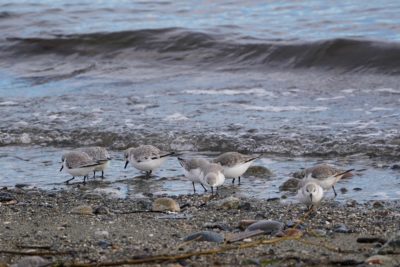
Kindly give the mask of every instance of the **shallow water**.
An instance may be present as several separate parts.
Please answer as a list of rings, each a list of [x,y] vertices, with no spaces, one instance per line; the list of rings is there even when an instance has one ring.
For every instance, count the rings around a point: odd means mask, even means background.
[[[100,145],[116,151],[141,144],[153,144],[165,150],[185,151],[209,156],[228,151],[240,151],[246,153],[266,153],[266,158],[257,163],[270,168],[276,175],[266,182],[251,178],[251,183],[227,189],[264,198],[280,196],[277,188],[289,173],[317,162],[331,162],[343,167],[368,168],[367,172],[341,184],[350,189],[338,199],[353,198],[358,200],[397,198],[398,172],[387,168],[400,160],[400,136],[398,124],[400,112],[400,57],[398,1],[329,3],[325,1],[255,1],[250,4],[237,1],[221,1],[214,3],[155,1],[21,1],[0,2],[0,114],[0,144],[3,155],[0,160],[4,165],[0,180],[2,184],[28,183],[48,188],[61,181],[56,162],[65,147]],[[179,194],[191,192],[190,183],[180,183],[175,177],[182,174],[176,161],[171,160],[159,174],[163,178],[152,184],[139,180],[115,182],[138,175],[132,170],[119,170],[118,161],[112,163],[108,180],[113,182],[109,187],[117,188],[120,183],[122,194],[140,194],[144,192]],[[47,168],[35,168],[35,163]],[[18,155],[28,161],[16,159]],[[364,190],[353,191],[357,186]]]
[[[147,194],[160,195],[180,195],[193,193],[192,184],[184,178],[182,170],[177,160],[172,157],[149,179],[145,178],[142,173],[130,166],[125,170],[121,152],[112,151],[111,155],[113,159],[105,173],[105,179],[98,178],[89,180],[87,184],[88,189],[98,193],[103,193],[112,197],[125,198],[142,197]],[[82,178],[77,178],[67,186],[63,182],[71,177],[65,171],[60,173],[62,149],[54,148],[28,147],[8,147],[0,148],[0,163],[3,168],[0,178],[3,186],[13,186],[17,183],[44,188],[49,190],[73,187],[82,183]],[[348,157],[344,158],[333,158],[324,161],[344,168],[354,168],[358,171],[367,167],[367,170],[358,172],[351,178],[340,181],[336,187],[338,194],[336,200],[343,201],[354,199],[361,202],[372,200],[391,200],[400,198],[400,171],[390,169],[390,167],[365,158],[355,157]],[[225,182],[224,186],[220,189],[224,195],[236,194],[236,195],[263,199],[280,198],[284,201],[297,202],[294,194],[279,191],[279,186],[301,168],[309,167],[322,162],[319,158],[283,157],[267,155],[256,161],[253,165],[266,167],[273,172],[273,176],[269,178],[251,177],[243,177],[241,186],[232,185],[230,179]],[[184,157],[194,157],[198,156],[211,159],[217,155],[216,153],[201,153],[185,152]],[[203,189],[197,184],[197,194],[204,194]],[[326,195],[327,200],[333,198],[333,192],[329,191]],[[347,189],[344,193],[343,188]]]

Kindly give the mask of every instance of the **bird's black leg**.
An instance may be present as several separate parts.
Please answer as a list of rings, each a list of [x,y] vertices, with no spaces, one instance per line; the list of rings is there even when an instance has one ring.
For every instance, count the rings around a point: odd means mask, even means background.
[[[232,183],[233,185],[235,182],[235,178],[233,178]]]
[[[86,184],[86,178],[88,178],[88,176],[84,176],[83,179],[83,184]]]
[[[70,184],[68,183],[74,179],[76,178],[74,177],[72,177],[72,178],[64,182],[67,184]]]
[[[93,171],[93,177],[95,180],[96,176],[96,171]]]
[[[213,191],[213,187],[211,185],[211,189],[212,195],[214,194]]]
[[[204,192],[207,192],[207,190],[203,184],[201,183],[202,188],[203,186]]]
[[[241,177],[239,175],[238,180],[238,185],[242,184],[241,183],[240,181]]]
[[[195,184],[196,183],[192,182],[194,193],[196,192],[195,185]]]
[[[148,171],[146,173],[146,178],[150,178],[151,174],[152,174],[152,170]]]
[[[335,198],[337,195],[336,191],[333,185],[332,188],[334,192]]]
[[[104,171],[102,171],[101,178],[104,179]]]

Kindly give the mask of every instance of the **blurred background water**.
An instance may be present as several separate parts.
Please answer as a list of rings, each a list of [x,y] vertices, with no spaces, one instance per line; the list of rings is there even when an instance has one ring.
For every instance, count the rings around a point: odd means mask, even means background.
[[[123,148],[143,144],[153,144],[163,149],[181,151],[193,155],[213,156],[226,151],[240,151],[246,153],[266,153],[266,157],[258,163],[271,169],[275,174],[274,182],[254,181],[240,189],[250,195],[266,198],[276,193],[276,187],[298,168],[311,166],[317,162],[332,162],[345,168],[355,166],[370,170],[361,175],[343,183],[351,188],[362,187],[362,191],[352,191],[342,196],[364,200],[380,198],[399,198],[399,173],[395,168],[400,156],[400,137],[398,125],[400,110],[399,66],[400,58],[400,3],[396,1],[256,1],[249,3],[233,1],[22,1],[0,1],[0,123],[1,183],[7,186],[22,182],[49,188],[54,181],[61,181],[66,177],[55,172],[63,150],[88,145],[103,145],[118,155]],[[175,160],[171,160],[159,174],[168,178],[162,181],[162,191],[178,194],[190,190],[190,184],[183,186],[172,177],[182,174]],[[126,173],[112,168],[109,179],[117,181]],[[20,153],[27,156],[25,161],[13,157]]]

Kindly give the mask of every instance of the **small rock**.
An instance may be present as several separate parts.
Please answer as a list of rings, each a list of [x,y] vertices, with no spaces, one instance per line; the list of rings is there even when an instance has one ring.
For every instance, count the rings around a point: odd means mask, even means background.
[[[137,202],[137,204],[139,208],[139,209],[146,210],[151,210],[152,206],[152,204],[151,200],[147,199],[139,199]]]
[[[14,196],[9,193],[5,192],[0,192],[0,202],[6,202],[14,200]]]
[[[240,221],[239,222],[238,228],[240,228],[238,229],[244,230],[249,226],[252,224],[256,223],[258,221],[256,220],[242,220]]]
[[[109,236],[109,232],[104,230],[98,230],[97,232],[96,230],[94,234],[96,238],[102,238],[102,239],[110,237]]]
[[[244,177],[255,176],[253,177],[264,178],[268,178],[272,176],[273,174],[268,168],[261,166],[250,166],[247,170],[243,175]]]
[[[108,208],[104,206],[99,206],[95,208],[94,213],[94,214],[99,215],[106,215],[110,214],[110,212]]]
[[[400,168],[400,164],[395,164],[390,168],[394,170],[399,170]]]
[[[231,229],[228,225],[221,223],[206,223],[202,226],[205,228],[212,229],[219,229],[223,231],[230,231]]]
[[[359,203],[355,200],[349,200],[346,202],[346,206],[349,207],[356,207],[358,204]]]
[[[355,240],[359,243],[379,243],[384,244],[388,241],[386,239],[377,237],[360,237]]]
[[[378,254],[399,254],[400,252],[400,231],[390,238],[388,242],[387,242],[378,250]]]
[[[361,191],[363,189],[361,188],[357,187],[352,189],[355,191]]]
[[[224,242],[224,237],[221,235],[217,233],[210,231],[201,231],[191,234],[183,239],[185,240],[183,241],[203,241],[220,243]]]
[[[373,204],[373,208],[383,208],[384,207],[383,203],[379,201],[375,201]]]
[[[251,210],[251,203],[249,202],[244,202],[246,203],[242,203],[240,206],[241,211],[242,210],[246,210],[247,211]]]
[[[267,234],[273,234],[283,230],[284,226],[284,224],[280,222],[276,221],[268,220],[262,220],[252,224],[246,228],[246,231],[250,231],[261,230],[265,232]]]
[[[339,225],[335,225],[333,231],[337,233],[352,233],[352,232],[350,229],[349,230],[345,224],[337,224]]]
[[[49,266],[50,264],[51,263],[47,260],[41,257],[37,256],[28,256],[30,257],[25,257],[21,258],[18,262],[10,266],[13,267],[40,267]]]
[[[317,229],[313,231],[314,234],[319,237],[324,237],[328,234],[327,233],[325,230],[321,229]]]
[[[112,245],[109,241],[105,240],[101,240],[96,244],[99,246],[103,249],[107,249],[107,248],[112,246]]]
[[[283,233],[284,233],[284,236],[291,237],[300,237],[304,234],[303,233],[301,230],[297,229],[296,229],[288,228],[290,229],[286,229]]]
[[[341,189],[340,187],[340,192],[343,194],[347,193],[348,191],[346,188],[342,187]]]
[[[222,199],[218,201],[213,202],[211,205],[216,208],[225,210],[234,209],[239,209],[240,205],[240,199],[232,196]]]
[[[76,207],[72,209],[71,209],[70,213],[74,214],[85,215],[93,215],[93,210],[91,206],[86,205],[82,205],[77,207]]]
[[[296,178],[290,178],[290,179],[286,181],[280,186],[279,185],[279,190],[282,191],[286,191],[295,192],[297,191],[300,184],[300,180]]]
[[[396,266],[397,262],[392,258],[387,256],[378,255],[374,255],[365,260],[365,263],[369,265],[373,265],[390,266]]]
[[[30,184],[19,183],[15,185],[15,187],[21,189],[25,187],[28,187],[29,185]]]
[[[157,198],[153,203],[152,211],[165,211],[178,212],[180,211],[180,207],[177,203],[176,201],[171,198]]]

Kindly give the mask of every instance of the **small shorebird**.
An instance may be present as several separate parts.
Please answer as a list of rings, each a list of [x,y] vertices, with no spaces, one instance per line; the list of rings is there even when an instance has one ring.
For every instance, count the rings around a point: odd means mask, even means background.
[[[206,160],[201,158],[196,159],[185,159],[178,157],[178,160],[180,164],[183,168],[185,177],[192,182],[194,192],[196,192],[195,185],[195,183],[200,183],[206,193],[207,189],[203,186],[203,177],[202,168],[204,169],[207,164],[209,164],[210,163]]]
[[[201,166],[201,171],[203,174],[203,182],[209,186],[211,187],[212,196],[214,194],[213,191],[214,186],[218,192],[218,187],[224,183],[225,179],[225,177],[223,173],[223,167],[219,164],[214,163],[210,163],[204,166]]]
[[[219,163],[224,169],[224,174],[226,178],[233,178],[232,183],[233,185],[234,183],[236,178],[238,178],[238,184],[240,184],[240,178],[247,170],[250,166],[254,160],[258,159],[260,156],[255,157],[241,154],[242,153],[234,152],[227,152],[222,154],[212,161],[215,163]]]
[[[71,180],[75,179],[75,176],[83,176],[84,179],[83,183],[86,183],[86,179],[88,178],[88,174],[93,171],[97,167],[101,165],[102,163],[92,159],[89,155],[84,152],[76,151],[66,152],[62,157],[62,164],[60,171],[61,172],[65,166],[66,171],[74,177],[64,182],[66,182],[67,185]]]
[[[314,182],[308,182],[302,186],[298,191],[297,197],[299,201],[307,206],[309,210],[314,209],[312,208],[319,204],[323,197],[324,192],[322,187],[318,184]]]
[[[302,180],[301,185],[302,186],[303,186],[308,183],[311,182],[315,183],[322,187],[324,190],[328,190],[332,188],[336,198],[337,194],[336,191],[334,187],[337,182],[345,175],[355,170],[351,169],[346,171],[334,174],[327,177],[322,176],[322,175],[314,177],[312,172],[308,173],[306,177]]]
[[[124,157],[126,161],[124,169],[126,168],[129,162],[137,169],[141,171],[146,171],[146,177],[150,177],[152,171],[160,167],[167,157],[174,154],[174,152],[162,152],[157,148],[151,145],[142,145],[135,148],[128,148],[124,153]]]
[[[96,171],[101,171],[101,178],[104,178],[104,170],[109,166],[109,162],[111,158],[108,152],[104,147],[95,146],[93,147],[85,147],[78,150],[84,152],[87,154],[94,160],[99,162],[103,164],[100,165],[95,167],[94,172],[93,170],[94,175],[93,178],[96,178]]]

